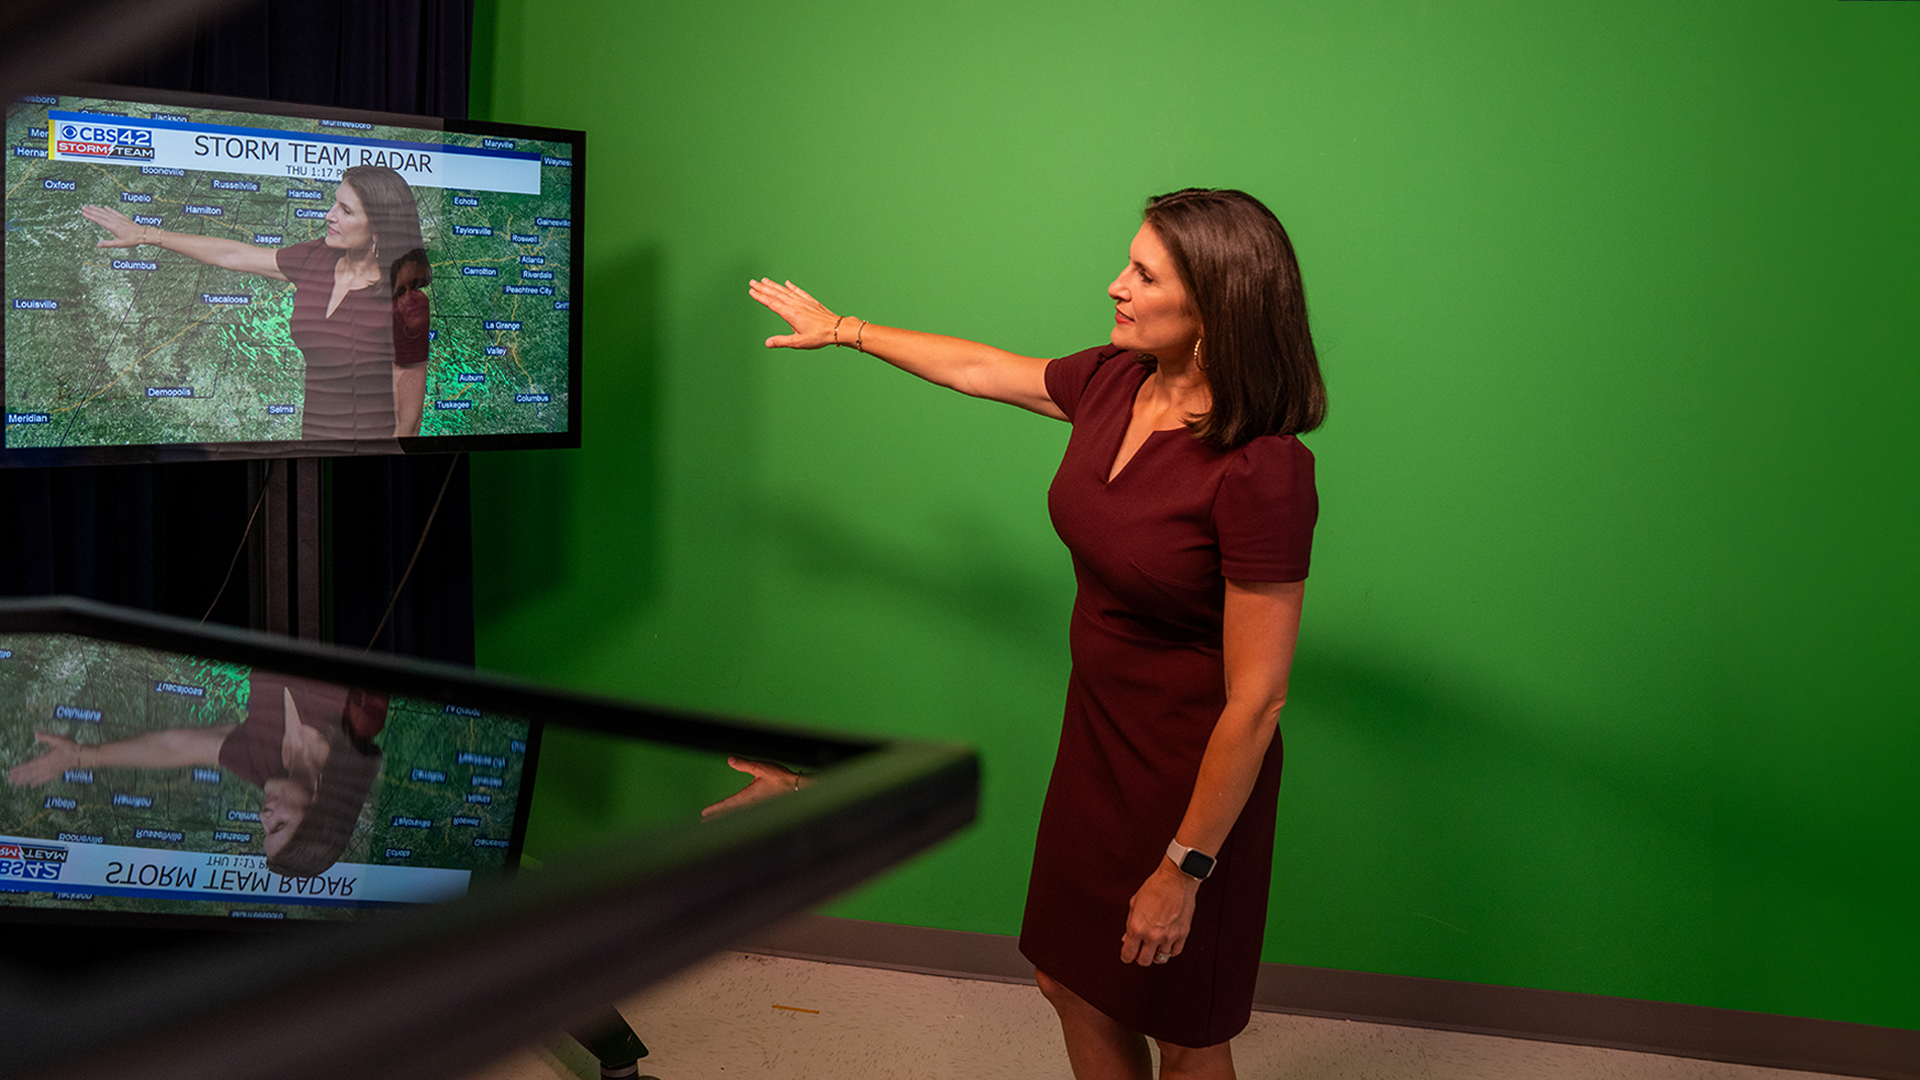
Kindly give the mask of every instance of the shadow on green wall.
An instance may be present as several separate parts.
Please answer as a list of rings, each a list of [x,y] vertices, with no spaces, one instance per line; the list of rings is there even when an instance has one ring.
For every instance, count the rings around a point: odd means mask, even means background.
[[[483,624],[559,587],[578,585],[583,575],[591,575],[593,592],[604,600],[589,610],[607,614],[633,611],[658,596],[661,578],[659,330],[660,260],[657,250],[641,249],[588,269],[595,296],[585,335],[586,367],[581,391],[583,451],[499,452],[475,459],[475,515],[488,524],[475,532],[475,603],[477,620]],[[617,538],[619,550],[608,557],[604,538]]]
[[[1266,956],[1269,960],[1380,971],[1772,1011],[1900,1026],[1912,1017],[1896,1008],[1919,952],[1893,916],[1920,885],[1920,856],[1890,844],[1894,837],[1836,830],[1816,790],[1796,785],[1800,759],[1784,745],[1758,767],[1728,767],[1752,737],[1674,702],[1601,701],[1575,715],[1370,646],[1317,639],[1308,634],[1295,661],[1286,730],[1289,772],[1281,800],[1281,834]]]

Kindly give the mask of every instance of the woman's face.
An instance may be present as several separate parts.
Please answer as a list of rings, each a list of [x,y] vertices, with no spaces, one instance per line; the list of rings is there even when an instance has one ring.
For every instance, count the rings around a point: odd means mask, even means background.
[[[1130,244],[1128,265],[1109,287],[1108,293],[1115,303],[1115,325],[1110,339],[1115,346],[1166,358],[1177,358],[1190,353],[1201,332],[1201,324],[1185,284],[1180,280],[1165,245],[1150,224],[1143,224]]]
[[[327,223],[326,246],[337,250],[352,251],[366,250],[376,239],[366,216],[364,203],[348,182],[342,181],[337,187],[335,200],[325,219]]]
[[[311,800],[310,787],[300,780],[292,778],[273,778],[264,783],[260,820],[263,831],[263,850],[268,857],[277,856],[291,838],[301,823]]]

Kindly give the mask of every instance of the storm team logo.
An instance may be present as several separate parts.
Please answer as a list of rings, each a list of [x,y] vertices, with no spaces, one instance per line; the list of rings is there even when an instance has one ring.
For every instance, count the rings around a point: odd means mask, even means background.
[[[52,130],[55,156],[111,160],[129,160],[152,161],[155,155],[151,130],[86,122],[64,121]]]
[[[0,843],[0,878],[33,881],[58,881],[67,858],[67,848],[51,845],[12,843]]]

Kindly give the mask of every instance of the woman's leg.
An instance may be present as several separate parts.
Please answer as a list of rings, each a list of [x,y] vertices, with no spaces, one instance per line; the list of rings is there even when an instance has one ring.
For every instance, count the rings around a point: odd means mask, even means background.
[[[1056,1010],[1060,1020],[1071,1067],[1077,1080],[1151,1080],[1151,1063],[1145,1038],[1122,1025],[1043,972],[1036,970],[1036,977],[1043,994]]]
[[[1183,1047],[1157,1040],[1161,1056],[1160,1080],[1235,1080],[1236,1075],[1233,1067],[1229,1041],[1203,1048]]]

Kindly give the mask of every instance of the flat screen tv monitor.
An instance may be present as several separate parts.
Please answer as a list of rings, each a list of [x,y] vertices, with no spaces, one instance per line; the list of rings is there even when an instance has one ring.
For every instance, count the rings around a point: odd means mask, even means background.
[[[182,928],[350,919],[368,912],[455,900],[514,867],[524,833],[539,729],[529,720],[480,708],[74,632],[0,630],[0,920]]]
[[[584,136],[581,132],[105,87],[23,97],[7,106],[4,152],[4,432],[0,466],[396,453],[578,445]]]

